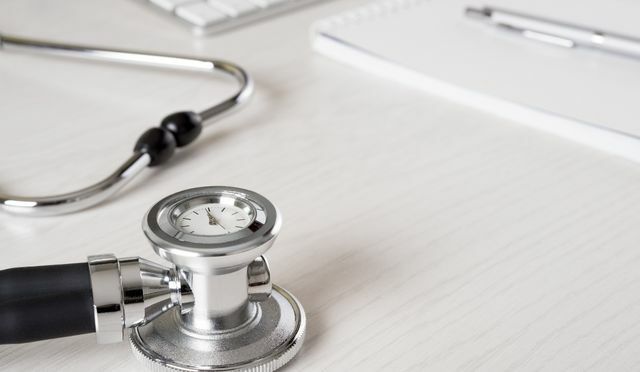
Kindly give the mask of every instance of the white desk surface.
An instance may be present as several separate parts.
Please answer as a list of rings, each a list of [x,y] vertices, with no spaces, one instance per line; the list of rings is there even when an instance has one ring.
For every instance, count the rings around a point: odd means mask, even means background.
[[[291,290],[304,304],[309,320],[305,347],[286,371],[521,370],[640,370],[640,222],[639,165],[367,75],[312,53],[307,32],[311,21],[359,4],[362,0],[329,2],[217,37],[196,39],[170,20],[133,0],[7,0],[0,2],[0,31],[33,37],[231,59],[246,67],[255,77],[258,91],[249,106],[206,131],[197,144],[179,153],[165,168],[150,171],[105,205],[81,213],[59,217],[31,219],[0,215],[1,267],[77,262],[99,252],[155,258],[140,229],[141,217],[154,202],[172,192],[200,185],[233,185],[253,189],[272,199],[284,214],[284,228],[269,255],[275,282]],[[0,52],[0,186],[3,191],[23,194],[62,193],[98,180],[128,156],[138,135],[171,111],[201,108],[230,90],[227,83],[193,74],[178,74]],[[29,344],[0,347],[0,368],[9,371],[140,371],[126,344],[97,345],[92,334]]]

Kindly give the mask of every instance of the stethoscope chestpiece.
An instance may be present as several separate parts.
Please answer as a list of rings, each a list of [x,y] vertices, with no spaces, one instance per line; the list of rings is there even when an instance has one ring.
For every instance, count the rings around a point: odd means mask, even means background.
[[[304,338],[306,322],[302,306],[289,292],[272,284],[267,261],[262,255],[273,244],[281,225],[281,218],[275,206],[265,198],[252,191],[229,187],[202,187],[184,191],[168,196],[150,209],[143,221],[143,229],[157,254],[176,265],[176,274],[190,286],[193,301],[172,308],[150,322],[132,327],[130,342],[136,357],[153,370],[204,371],[274,371],[291,360],[299,350]]]

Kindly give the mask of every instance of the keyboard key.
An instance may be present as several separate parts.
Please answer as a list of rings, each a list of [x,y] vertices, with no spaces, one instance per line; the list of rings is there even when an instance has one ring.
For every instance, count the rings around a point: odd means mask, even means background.
[[[324,0],[148,0],[151,5],[162,9],[176,18],[180,18],[185,23],[190,24],[193,33],[200,36],[218,33],[260,19],[270,17],[283,12],[306,4],[322,2]]]
[[[233,17],[241,16],[258,10],[260,8],[248,0],[209,0],[209,4],[219,10]]]
[[[172,12],[174,11],[176,7],[187,4],[198,0],[150,0],[153,4],[167,11]]]
[[[228,17],[225,14],[203,2],[196,2],[176,7],[175,12],[177,16],[197,26],[205,27],[223,20]]]
[[[291,0],[250,0],[253,2],[264,8],[268,8],[268,7],[281,4],[286,2],[293,3]]]

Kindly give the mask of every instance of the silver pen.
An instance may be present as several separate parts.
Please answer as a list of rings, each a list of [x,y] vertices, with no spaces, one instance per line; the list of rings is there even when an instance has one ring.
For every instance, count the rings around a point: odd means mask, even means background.
[[[604,51],[640,58],[640,39],[628,36],[605,32],[589,28],[551,20],[510,11],[490,7],[476,8],[468,7],[465,11],[466,16],[487,21],[494,25],[506,30],[517,32],[524,37],[535,40],[570,48],[580,46],[589,47]]]

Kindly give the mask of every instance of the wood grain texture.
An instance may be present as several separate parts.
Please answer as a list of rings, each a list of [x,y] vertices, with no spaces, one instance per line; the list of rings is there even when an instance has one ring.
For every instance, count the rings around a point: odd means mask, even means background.
[[[364,1],[332,1],[214,38],[194,39],[176,24],[130,0],[95,1],[7,0],[0,2],[0,24],[3,32],[84,43],[224,58],[243,64],[254,75],[258,91],[248,107],[207,130],[195,146],[180,152],[166,167],[148,172],[107,204],[78,214],[32,219],[0,215],[1,267],[82,261],[90,254],[113,252],[119,256],[138,255],[157,260],[139,229],[142,216],[155,201],[172,192],[201,185],[231,185],[253,189],[272,199],[284,214],[283,232],[269,255],[275,282],[293,292],[304,304],[309,320],[307,343],[287,371],[478,371],[640,370],[640,202],[638,165],[367,75],[314,54],[308,43],[308,28],[312,21],[354,6]],[[231,90],[227,81],[198,76],[4,53],[0,53],[0,189],[11,193],[36,194],[68,191],[99,179],[127,157],[138,135],[171,111],[202,108]],[[0,346],[0,368],[9,371],[136,371],[140,369],[125,344],[96,345],[93,334],[23,345]]]

